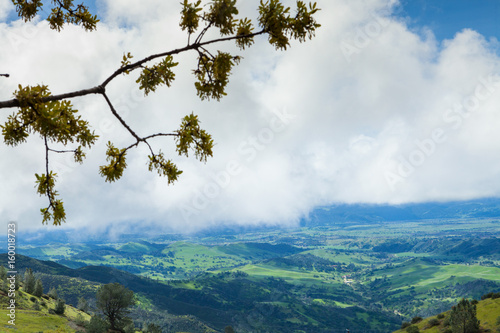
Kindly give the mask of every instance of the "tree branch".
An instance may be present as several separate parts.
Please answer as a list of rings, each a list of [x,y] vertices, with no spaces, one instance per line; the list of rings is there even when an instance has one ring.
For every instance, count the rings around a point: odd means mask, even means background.
[[[245,35],[234,36],[215,39],[201,43],[200,42],[189,45],[185,47],[158,54],[151,55],[136,62],[122,67],[117,70],[99,85],[92,88],[57,95],[53,95],[42,98],[40,102],[43,103],[77,97],[85,96],[91,94],[104,94],[106,86],[114,79],[118,76],[128,71],[132,71],[138,68],[143,64],[152,60],[170,55],[177,54],[191,50],[195,50],[201,47],[212,44],[222,42],[235,40],[245,38],[251,38],[265,33],[267,31],[263,30],[258,32]],[[20,103],[16,98],[11,100],[3,101],[0,102],[0,109],[6,108],[19,107]],[[8,75],[7,73],[2,76]]]
[[[102,94],[106,101],[110,109],[113,114],[120,122],[130,133],[138,142],[143,141],[143,139],[139,137],[121,117],[116,110],[109,99],[105,92],[102,93]]]
[[[50,149],[48,145],[47,136],[44,136],[44,140],[46,153],[45,160],[46,158],[46,166],[45,164],[46,170],[46,175],[47,187],[46,194],[49,200],[49,205],[46,209],[53,208],[54,208],[53,197],[52,197],[49,184],[50,184],[49,165],[49,153]]]

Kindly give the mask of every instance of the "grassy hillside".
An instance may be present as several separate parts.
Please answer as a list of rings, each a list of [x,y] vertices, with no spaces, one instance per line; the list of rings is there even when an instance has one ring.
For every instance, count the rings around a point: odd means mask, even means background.
[[[496,330],[500,327],[497,323],[497,319],[500,317],[500,298],[494,299],[489,298],[484,300],[479,301],[477,305],[477,317],[480,321],[480,325],[483,332],[497,332]],[[416,324],[421,332],[430,333],[439,333],[444,331],[448,328],[447,321],[450,315],[450,310],[439,315],[427,318]],[[393,333],[405,333],[407,329],[401,329]],[[437,326],[432,326],[432,322],[439,323]]]
[[[89,315],[66,304],[64,315],[58,315],[49,313],[49,309],[54,309],[57,301],[45,295],[39,298],[25,292],[21,289],[16,294],[16,309],[15,326],[8,325],[7,309],[9,298],[7,294],[0,292],[0,317],[2,320],[0,323],[0,333],[14,332],[25,333],[36,333],[40,332],[49,333],[72,333],[83,329],[77,322],[90,319]]]

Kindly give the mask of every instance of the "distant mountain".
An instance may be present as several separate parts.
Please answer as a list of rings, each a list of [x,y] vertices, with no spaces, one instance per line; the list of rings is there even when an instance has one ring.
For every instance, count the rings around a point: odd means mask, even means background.
[[[425,220],[430,219],[450,219],[485,218],[500,218],[500,198],[490,198],[466,201],[417,203],[397,205],[352,204],[342,204],[334,205],[318,208],[311,212],[308,217],[301,222],[301,226],[315,226],[330,225],[337,222],[357,222],[366,223]]]
[[[300,227],[326,226],[341,223],[371,223],[405,221],[414,221],[436,219],[465,219],[488,218],[500,218],[500,197],[464,201],[413,203],[398,205],[352,204],[335,204],[316,208],[300,221]],[[102,244],[111,241],[125,244],[121,250],[132,252],[136,251],[138,244],[125,245],[129,242],[141,243],[141,247],[150,251],[155,251],[154,244],[143,241],[137,238],[146,238],[152,242],[172,242],[184,240],[189,238],[224,237],[231,241],[235,235],[244,233],[274,231],[284,229],[277,225],[248,226],[226,225],[228,224],[203,229],[194,234],[186,235],[166,232],[160,233],[152,227],[146,230],[140,223],[128,222],[121,226],[128,232],[117,235],[113,232],[113,226],[109,226],[97,233],[90,233],[86,230],[80,229],[42,229],[30,232],[19,231],[18,235],[22,241],[23,246],[31,245],[31,250],[23,249],[25,254],[34,256],[42,257],[37,251],[36,245],[59,244]],[[7,237],[0,237],[0,247],[7,248]],[[112,240],[109,235],[115,235]]]

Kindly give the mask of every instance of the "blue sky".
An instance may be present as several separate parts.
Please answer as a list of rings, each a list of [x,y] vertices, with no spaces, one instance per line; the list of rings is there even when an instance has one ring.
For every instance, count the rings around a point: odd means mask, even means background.
[[[500,33],[500,1],[495,0],[401,0],[401,5],[396,12],[397,15],[409,18],[409,27],[419,28],[425,25],[432,30],[438,40],[449,39],[453,38],[458,31],[467,28],[477,31],[487,38],[492,37],[499,39]]]
[[[499,1],[439,1],[403,0],[396,6],[394,0],[318,0],[318,20],[322,25],[314,39],[303,44],[295,43],[285,52],[278,52],[261,37],[249,50],[239,51],[231,44],[220,45],[222,51],[233,52],[244,57],[231,78],[227,96],[219,102],[197,100],[192,72],[195,61],[193,54],[178,55],[174,60],[179,62],[174,84],[145,98],[135,82],[136,75],[118,77],[109,87],[109,97],[119,112],[141,135],[175,130],[181,118],[192,112],[199,115],[202,125],[215,139],[214,157],[205,164],[176,155],[173,142],[159,140],[151,143],[155,150],[162,149],[184,172],[178,183],[169,187],[165,180],[147,171],[145,146],[131,152],[127,159],[129,167],[119,182],[107,185],[99,175],[98,168],[105,160],[106,142],[111,141],[118,147],[128,147],[133,139],[120,126],[99,96],[72,100],[101,137],[81,166],[61,154],[51,157],[51,167],[59,176],[58,189],[66,205],[69,226],[121,226],[124,221],[142,221],[185,231],[223,224],[294,224],[316,207],[339,203],[359,203],[392,204],[433,201],[454,201],[500,196],[500,52]],[[0,80],[0,100],[10,99],[17,85],[47,84],[55,94],[88,88],[100,83],[118,67],[124,53],[131,52],[135,59],[177,48],[186,44],[187,36],[179,27],[180,1],[138,0],[96,0],[107,12],[97,11],[102,20],[96,32],[88,33],[77,27],[66,27],[59,33],[50,30],[44,21],[28,23],[14,22],[5,15],[13,3],[9,0],[0,0],[0,62],[11,78]],[[34,174],[44,172],[43,144],[34,136],[22,148],[0,147],[0,183],[6,190],[0,193],[0,215],[20,222],[26,227],[41,227],[39,209],[47,203],[34,192]],[[239,0],[241,15],[256,18],[258,2]],[[0,110],[0,124],[14,110]],[[436,38],[427,39],[430,30]],[[219,46],[211,45],[214,53]]]
[[[455,34],[465,28],[475,30],[483,35],[487,38],[492,37],[500,38],[500,0],[400,0],[400,6],[395,10],[395,15],[409,19],[408,20],[409,27],[418,29],[425,26],[431,29],[438,40],[449,39],[453,38]],[[90,8],[92,13],[96,13],[96,3],[101,2],[98,0],[89,0],[84,2]],[[10,17],[15,19],[15,14]]]

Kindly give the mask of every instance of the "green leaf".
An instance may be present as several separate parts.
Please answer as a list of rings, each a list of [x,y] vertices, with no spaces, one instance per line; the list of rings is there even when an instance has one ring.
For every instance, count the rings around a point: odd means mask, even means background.
[[[184,155],[188,157],[190,149],[194,150],[196,158],[201,161],[206,162],[208,157],[213,157],[213,151],[212,151],[214,144],[212,137],[204,130],[200,128],[198,116],[197,116],[192,113],[184,117],[180,128],[177,132],[176,149],[179,155]]]
[[[126,149],[119,149],[115,147],[110,141],[107,144],[106,160],[110,163],[108,165],[100,166],[100,174],[104,177],[107,182],[113,182],[121,178],[126,167]]]
[[[181,17],[180,26],[184,32],[186,29],[190,35],[198,29],[200,17],[199,12],[203,9],[199,6],[201,5],[201,0],[196,1],[194,4],[188,2],[188,0],[184,0],[182,4],[183,8],[181,11]]]
[[[169,87],[175,78],[175,73],[173,73],[172,68],[178,65],[178,63],[173,61],[173,57],[170,55],[165,57],[161,62],[151,67],[145,67],[142,72],[140,76],[136,81],[139,85],[139,89],[144,90],[144,94],[147,95],[152,92],[156,91],[157,87],[163,84]]]

